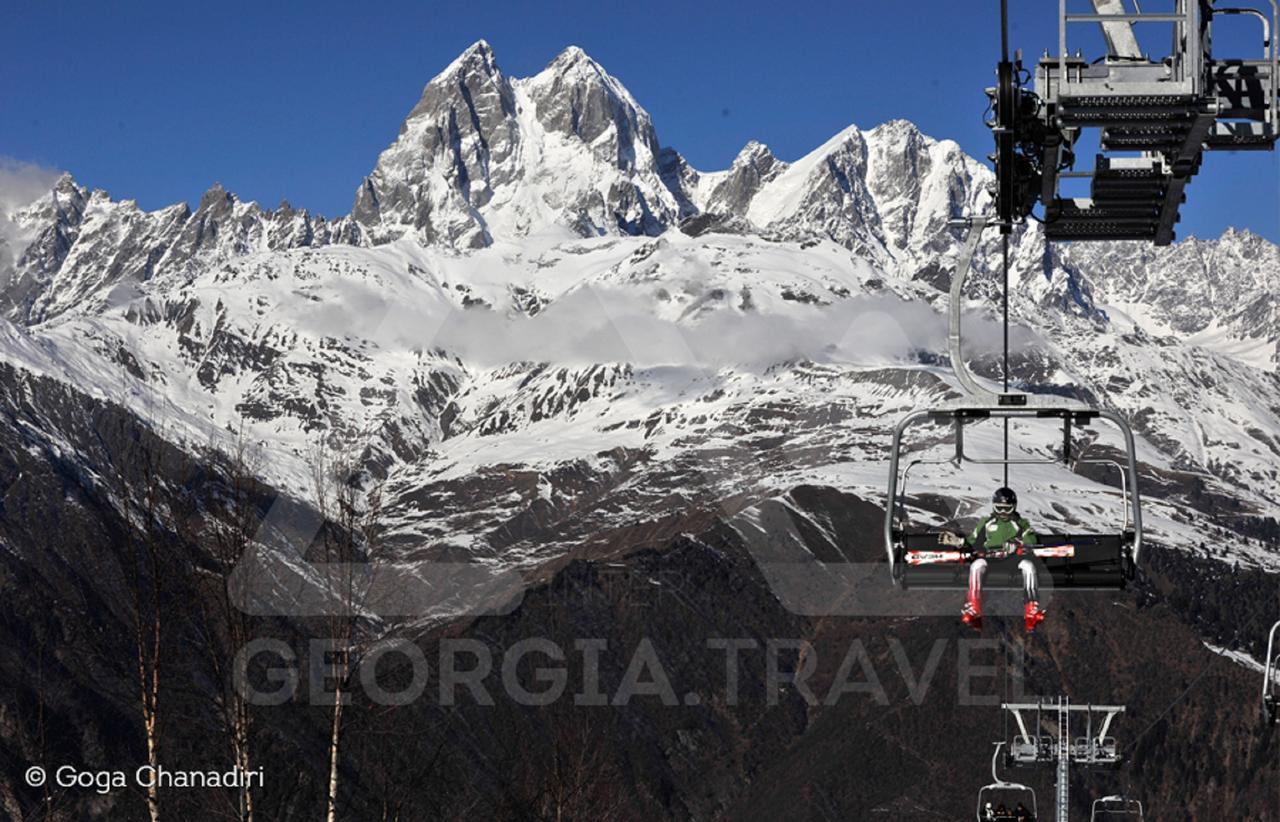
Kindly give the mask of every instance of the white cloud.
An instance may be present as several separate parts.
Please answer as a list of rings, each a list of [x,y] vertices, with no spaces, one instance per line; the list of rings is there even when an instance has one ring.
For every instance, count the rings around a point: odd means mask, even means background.
[[[34,238],[33,233],[12,220],[14,213],[38,199],[51,190],[61,173],[55,169],[6,157],[0,155],[0,274],[7,274],[16,258]]]
[[[31,203],[51,190],[62,171],[0,155],[0,215],[7,217],[17,210]]]
[[[573,364],[628,362],[638,366],[763,367],[796,358],[861,365],[888,365],[913,361],[919,351],[944,352],[947,344],[945,316],[925,304],[907,302],[892,296],[861,296],[826,307],[799,306],[785,313],[740,313],[724,305],[692,321],[673,322],[654,315],[653,300],[634,293],[585,286],[566,293],[533,318],[482,310],[439,310],[405,306],[403,313],[390,306],[380,311],[364,306],[360,314],[374,318],[380,343],[396,346],[442,347],[477,365],[492,366],[515,361],[534,361]],[[967,354],[989,353],[999,348],[1000,333],[994,323],[974,315],[966,320]],[[1029,342],[1015,329],[1019,344]]]

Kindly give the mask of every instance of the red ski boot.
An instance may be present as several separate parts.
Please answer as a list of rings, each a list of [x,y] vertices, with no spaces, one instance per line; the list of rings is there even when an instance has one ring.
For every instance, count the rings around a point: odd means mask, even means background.
[[[1034,632],[1037,627],[1044,621],[1047,611],[1039,606],[1038,602],[1034,601],[1028,601],[1025,606],[1024,614],[1025,628],[1028,633]]]
[[[972,600],[968,600],[963,607],[961,619],[963,624],[978,631],[982,631],[982,615],[980,605]]]

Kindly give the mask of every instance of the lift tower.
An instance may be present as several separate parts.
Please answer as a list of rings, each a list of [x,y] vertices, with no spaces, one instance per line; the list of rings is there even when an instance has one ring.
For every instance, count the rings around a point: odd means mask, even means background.
[[[1276,0],[1254,0],[1227,7],[1216,0],[1169,0],[1157,11],[1151,2],[1124,0],[1059,0],[1057,54],[1046,50],[1034,69],[1034,90],[1025,88],[1021,58],[1009,61],[1006,42],[997,73],[998,86],[987,91],[992,103],[997,175],[996,212],[1001,231],[1027,217],[1040,202],[1047,240],[1145,240],[1161,246],[1171,244],[1187,184],[1200,169],[1205,151],[1273,150],[1278,134],[1280,51],[1277,41],[1280,13]],[[1261,47],[1245,55],[1221,54],[1214,50],[1214,21],[1230,16],[1245,16],[1259,22]],[[1094,23],[1100,26],[1107,53],[1097,57],[1071,51],[1071,35]],[[1075,171],[1077,141],[1085,129],[1097,129],[1099,148],[1092,171]],[[1058,189],[1061,179],[1073,177],[1090,180],[1090,197],[1063,197]],[[1155,38],[1169,44],[1151,55],[1142,47]]]
[[[1072,766],[1095,767],[1113,766],[1121,761],[1115,739],[1108,735],[1112,721],[1126,708],[1112,705],[1072,704],[1066,696],[1051,700],[1044,699],[1033,703],[1004,703],[1001,707],[1012,715],[1019,732],[1008,747],[1007,761],[1014,766],[1032,766],[1053,765],[1056,770],[1055,800],[1056,822],[1069,822],[1070,770]]]

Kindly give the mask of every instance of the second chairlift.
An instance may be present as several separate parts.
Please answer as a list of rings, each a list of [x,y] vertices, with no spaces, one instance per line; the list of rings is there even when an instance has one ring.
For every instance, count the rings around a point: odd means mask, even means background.
[[[1137,800],[1118,795],[1112,795],[1095,800],[1091,808],[1090,822],[1144,822],[1144,813],[1142,804]]]
[[[1280,648],[1276,645],[1277,636],[1280,632],[1280,620],[1270,630],[1264,664],[1264,677],[1262,689],[1262,714],[1265,725],[1274,726],[1280,723]]]
[[[979,789],[976,814],[977,822],[1034,822],[1038,817],[1035,790],[1020,783],[1006,781],[1000,778],[997,771],[997,764],[1004,742],[998,742],[992,758],[992,783]],[[1018,812],[1009,809],[1020,805],[1031,815],[1019,819]],[[998,812],[1001,807],[1004,812]]]

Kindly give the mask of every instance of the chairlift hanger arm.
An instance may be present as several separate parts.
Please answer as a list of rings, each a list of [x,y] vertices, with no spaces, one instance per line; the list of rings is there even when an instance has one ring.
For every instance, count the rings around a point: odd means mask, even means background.
[[[1003,780],[998,774],[997,765],[1001,748],[1006,744],[1002,741],[995,744],[995,748],[992,758],[991,770],[993,782],[984,786],[979,790],[975,818],[980,822],[984,822],[984,799],[991,794],[1000,793],[1013,793],[1022,794],[1022,798],[1030,800],[1032,816],[1038,819],[1038,809],[1036,793],[1031,787],[1020,783]]]
[[[1268,700],[1275,700],[1278,687],[1277,682],[1277,667],[1280,663],[1280,650],[1276,646],[1277,637],[1280,633],[1280,621],[1277,621],[1272,627],[1269,633],[1267,646],[1266,657],[1264,661],[1264,677],[1262,689],[1262,700],[1264,712],[1268,710]]]

